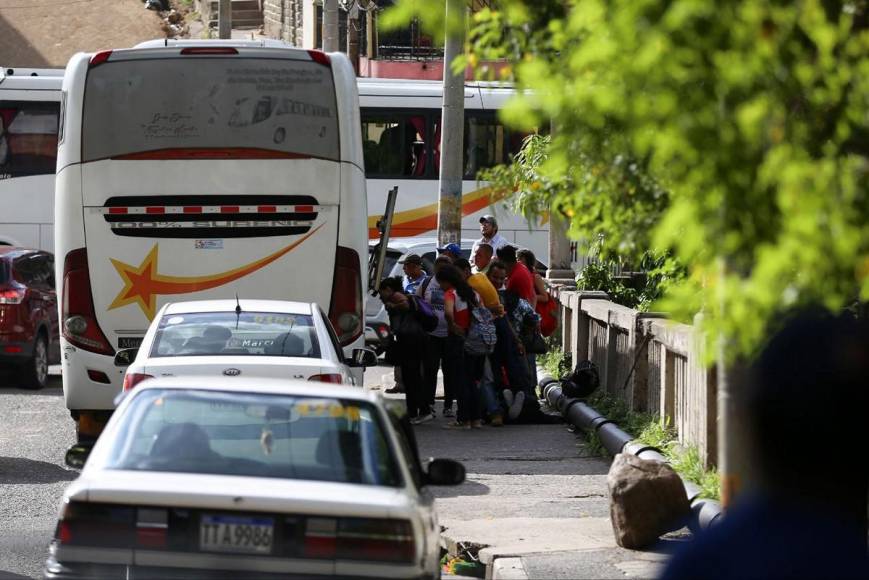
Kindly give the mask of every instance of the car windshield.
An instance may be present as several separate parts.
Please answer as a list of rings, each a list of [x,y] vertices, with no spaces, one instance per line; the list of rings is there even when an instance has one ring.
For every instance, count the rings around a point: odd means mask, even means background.
[[[258,312],[212,312],[205,313],[166,314],[160,320],[150,356],[157,357],[229,355],[248,356],[276,356],[321,358],[321,351],[312,315]]]
[[[228,475],[296,479],[396,487],[400,485],[401,479],[375,406],[363,401],[252,393],[235,393],[187,389],[148,389],[135,394],[123,417],[120,432],[113,438],[105,465],[108,469]]]

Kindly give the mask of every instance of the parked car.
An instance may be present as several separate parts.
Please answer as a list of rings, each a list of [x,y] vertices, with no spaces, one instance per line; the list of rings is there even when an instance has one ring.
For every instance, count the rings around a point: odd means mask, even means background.
[[[43,251],[4,246],[0,246],[0,370],[13,371],[15,384],[27,388],[41,389],[46,385],[49,365],[58,363],[60,359],[58,315],[53,255]]]
[[[144,380],[155,377],[196,375],[288,378],[335,383],[353,384],[354,379],[350,367],[372,366],[377,363],[375,353],[366,349],[355,349],[353,359],[346,359],[335,332],[328,318],[315,303],[261,300],[209,300],[172,303],[165,305],[158,313],[147,331],[139,348],[122,350],[117,353],[115,364],[120,367],[127,366],[123,384],[124,391],[131,389]]]
[[[274,578],[327,576],[385,578],[439,578],[440,529],[429,485],[454,485],[464,481],[464,466],[448,459],[435,459],[422,468],[409,422],[390,411],[381,395],[347,387],[241,376],[165,378],[148,381],[125,395],[96,445],[72,447],[66,457],[68,466],[83,467],[80,477],[66,489],[43,577],[50,579],[95,577]]]

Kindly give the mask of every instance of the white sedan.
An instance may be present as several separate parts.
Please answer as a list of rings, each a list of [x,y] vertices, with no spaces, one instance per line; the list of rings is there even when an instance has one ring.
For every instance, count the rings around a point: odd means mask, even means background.
[[[125,395],[95,446],[76,445],[67,454],[67,465],[85,468],[64,493],[58,523],[45,568],[45,578],[122,577],[131,578],[300,577],[323,576],[390,578],[439,578],[439,524],[428,485],[454,485],[464,481],[464,467],[453,460],[438,459],[421,468],[410,425],[387,408],[379,395],[344,386],[320,385],[290,380],[188,377],[149,380]]]
[[[285,301],[257,300],[210,300],[172,303],[165,305],[157,314],[138,349],[127,349],[117,352],[115,364],[120,367],[127,366],[123,385],[126,392],[144,380],[156,377],[200,375],[286,378],[335,383],[354,384],[351,367],[371,366],[377,363],[375,352],[356,348],[351,359],[346,359],[331,324],[317,304]]]

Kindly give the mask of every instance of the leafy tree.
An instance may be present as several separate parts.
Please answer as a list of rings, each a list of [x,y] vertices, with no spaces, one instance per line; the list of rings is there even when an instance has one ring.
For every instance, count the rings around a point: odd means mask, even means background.
[[[668,250],[689,269],[687,279],[671,289],[663,307],[686,317],[702,308],[710,329],[730,337],[733,353],[754,353],[780,310],[809,302],[836,308],[869,297],[869,16],[868,0],[499,0],[496,9],[481,10],[473,17],[466,64],[491,56],[511,58],[510,75],[525,92],[503,113],[506,121],[525,129],[552,121],[556,128],[538,170],[543,198],[523,203],[537,211],[550,201],[574,220],[574,231],[604,233],[611,251]],[[398,0],[395,18],[417,14],[443,27],[443,2]]]

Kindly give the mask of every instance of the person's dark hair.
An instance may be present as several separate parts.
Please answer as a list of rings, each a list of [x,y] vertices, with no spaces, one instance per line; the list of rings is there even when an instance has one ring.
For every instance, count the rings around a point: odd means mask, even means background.
[[[471,270],[471,264],[467,259],[463,258],[459,258],[453,261],[453,265],[460,271],[467,270]]]
[[[453,263],[453,259],[448,255],[444,254],[439,254],[436,258],[434,262],[435,264],[442,263],[447,265],[451,265]]]
[[[516,252],[517,250],[515,246],[509,245],[505,245],[497,250],[496,254],[499,260],[507,264],[515,264],[517,257]]]
[[[489,268],[489,272],[490,271],[494,268],[500,269],[506,271],[507,269],[506,265],[501,261],[501,260],[497,259],[490,262]]]
[[[460,271],[453,265],[442,267],[436,274],[435,279],[439,282],[444,281],[452,285],[455,289],[458,296],[470,305],[474,307],[478,306],[475,293],[473,290],[462,277]]]
[[[506,290],[503,294],[505,311],[512,313],[518,306],[520,297],[515,291],[511,290]]]
[[[399,277],[389,277],[384,279],[383,279],[379,285],[379,289],[389,288],[395,292],[399,292],[403,293],[404,291],[402,279]]]
[[[490,244],[482,243],[477,246],[477,251],[479,252],[481,250],[488,254],[490,257],[494,255],[494,249]]]
[[[518,259],[524,263],[530,271],[534,272],[536,267],[536,258],[533,252],[529,249],[523,249],[519,250],[516,255]]]

